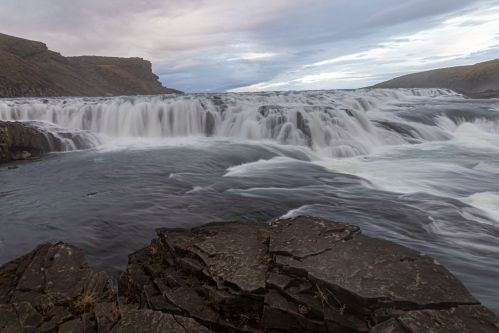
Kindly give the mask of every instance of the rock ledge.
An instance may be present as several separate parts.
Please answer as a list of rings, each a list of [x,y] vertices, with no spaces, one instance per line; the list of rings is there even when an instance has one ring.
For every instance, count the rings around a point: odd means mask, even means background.
[[[470,295],[463,285],[435,260],[420,253],[392,243],[362,235],[357,227],[310,217],[299,217],[294,219],[276,220],[270,225],[254,222],[215,223],[190,230],[162,229],[148,247],[130,255],[127,269],[120,277],[116,293],[107,274],[91,272],[81,250],[63,243],[41,245],[30,253],[0,267],[0,332],[34,331],[39,332],[265,332],[465,332],[499,332],[499,319]]]
[[[35,121],[0,121],[0,164],[3,163],[29,159],[50,152],[58,152],[79,149],[86,149],[91,148],[98,144],[99,140],[95,135],[87,131],[73,130],[68,130],[60,128],[54,125]]]

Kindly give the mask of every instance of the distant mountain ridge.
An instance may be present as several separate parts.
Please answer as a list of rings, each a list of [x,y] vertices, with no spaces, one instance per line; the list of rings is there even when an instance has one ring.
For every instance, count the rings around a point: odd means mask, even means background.
[[[0,33],[0,97],[90,96],[141,95],[174,93],[178,91],[164,87],[152,71],[150,62],[141,58],[129,58],[90,56],[64,57],[59,53],[49,50],[44,43],[6,35]]]
[[[470,97],[482,98],[499,97],[499,59],[483,62],[467,66],[461,66],[438,69],[411,74],[405,75],[374,85],[375,88],[447,88],[466,95]]]

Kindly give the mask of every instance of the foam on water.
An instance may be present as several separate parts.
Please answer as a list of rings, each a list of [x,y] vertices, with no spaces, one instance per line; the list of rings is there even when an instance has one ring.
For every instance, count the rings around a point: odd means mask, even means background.
[[[472,149],[483,149],[499,151],[499,127],[497,122],[493,122],[481,120],[479,120],[472,122],[464,122],[455,128],[454,135],[455,144]]]
[[[254,162],[246,163],[241,165],[235,166],[228,168],[227,173],[223,176],[228,177],[251,177],[259,173],[264,173],[269,170],[273,170],[274,171],[279,170],[280,167],[285,166],[290,164],[288,163],[304,163],[291,158],[282,156],[278,156],[268,160],[264,160],[262,159]]]
[[[480,161],[477,165],[473,167],[476,170],[485,171],[491,173],[499,174],[499,166],[497,165],[495,165]]]
[[[464,199],[464,201],[480,209],[485,212],[490,216],[497,221],[499,221],[499,192],[492,192],[488,191],[484,192],[476,193]]]

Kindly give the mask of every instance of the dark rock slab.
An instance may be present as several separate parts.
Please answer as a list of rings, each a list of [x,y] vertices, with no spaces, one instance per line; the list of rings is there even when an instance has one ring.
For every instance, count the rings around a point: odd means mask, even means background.
[[[128,269],[120,278],[120,292],[127,297],[129,303],[138,303],[142,309],[152,309],[193,318],[215,331],[226,332],[369,332],[402,332],[415,322],[426,323],[428,328],[442,316],[452,318],[465,309],[477,309],[474,315],[475,321],[464,319],[462,325],[499,331],[496,316],[481,306],[459,281],[435,260],[416,251],[386,241],[363,236],[357,227],[310,217],[274,221],[271,225],[253,222],[215,223],[190,230],[158,229],[158,237],[149,247],[130,256]]]
[[[245,223],[241,224],[227,223],[210,224],[208,228],[195,228],[190,235],[186,235],[185,231],[175,232],[170,232],[166,229],[158,232],[163,246],[167,248],[180,265],[193,272],[206,268],[206,273],[218,282],[235,286],[243,292],[262,292],[265,288],[265,274],[267,267],[264,257],[267,253],[266,237],[268,237],[268,232],[259,223]],[[191,266],[190,260],[195,261],[197,266]]]
[[[119,317],[117,295],[108,276],[103,273],[95,273],[89,267],[81,250],[63,243],[41,245],[28,254],[1,267],[0,272],[0,331],[25,332],[78,331],[108,331],[111,326]]]
[[[157,310],[184,315],[195,319],[209,327],[222,331],[255,331],[259,326],[260,315],[266,286],[267,256],[267,243],[266,227],[258,223],[219,223],[194,229],[190,233],[183,230],[158,230],[159,239],[153,241],[150,246],[130,256],[128,268],[119,281],[120,293],[131,302],[139,303],[141,308]]]
[[[411,311],[406,312],[397,317],[384,322],[372,328],[369,333],[417,333],[436,332],[483,333],[499,332],[499,320],[491,311],[480,305],[465,305],[439,310],[430,309]]]
[[[120,301],[110,279],[105,273],[91,271],[81,250],[63,243],[41,245],[26,255],[0,267],[0,333],[27,332],[212,332],[207,328],[199,324],[195,320],[178,315],[164,313],[160,311],[139,310],[139,304],[124,304]]]
[[[0,332],[267,332],[369,332],[373,333],[474,332],[499,332],[499,319],[470,295],[460,282],[435,260],[420,253],[392,243],[362,235],[357,227],[310,217],[300,217],[295,219],[277,220],[269,224],[253,222],[216,223],[189,230],[161,229],[149,246],[130,255],[127,269],[119,279],[119,293],[115,291],[107,275],[90,270],[81,250],[62,243],[41,245],[28,254],[0,267]]]
[[[300,217],[297,221],[277,221],[275,226],[278,235],[286,234],[285,229],[293,228],[293,235],[303,235],[305,224],[310,231],[298,241],[299,250],[284,249],[278,245],[274,246],[272,237],[270,248],[275,256],[275,262],[281,269],[306,274],[309,280],[322,285],[333,291],[353,297],[350,301],[358,301],[360,306],[376,307],[415,308],[436,307],[455,304],[476,304],[477,301],[456,278],[435,260],[418,252],[387,241],[372,238],[356,233],[341,225],[332,225],[320,220],[310,221]],[[295,236],[288,243],[293,244]],[[278,244],[284,240],[278,239]],[[297,227],[301,225],[302,231]]]
[[[146,310],[132,310],[124,313],[121,319],[111,331],[113,333],[137,333],[141,332],[148,333],[161,333],[168,332],[191,333],[208,333],[212,331],[201,325],[192,319],[177,315],[164,313],[158,311]]]

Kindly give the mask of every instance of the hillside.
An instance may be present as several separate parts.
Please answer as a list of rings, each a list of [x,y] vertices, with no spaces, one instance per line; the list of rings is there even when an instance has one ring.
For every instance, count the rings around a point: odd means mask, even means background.
[[[499,97],[499,59],[498,59],[467,66],[462,66],[439,69],[412,74],[402,76],[378,84],[373,87],[378,88],[447,88],[472,97]]]
[[[156,76],[152,71],[150,62],[141,58],[126,58],[89,56],[65,57],[56,52],[49,50],[44,43],[28,40],[7,35],[0,33],[0,97],[70,96],[102,96],[159,94],[173,93],[178,91],[163,87]]]

